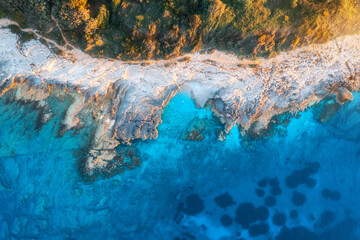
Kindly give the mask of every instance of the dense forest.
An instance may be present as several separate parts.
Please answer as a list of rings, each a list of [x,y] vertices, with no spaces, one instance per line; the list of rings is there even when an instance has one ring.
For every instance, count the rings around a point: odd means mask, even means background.
[[[83,49],[90,54],[128,60],[152,59],[176,57],[184,53],[197,51],[204,48],[214,48],[254,56],[271,56],[281,50],[315,42],[323,43],[340,34],[350,34],[359,30],[359,0],[0,0],[0,17],[9,17],[19,22],[21,26],[39,29],[40,33],[61,43],[62,39],[59,30],[55,27],[58,22],[66,37],[72,44]]]

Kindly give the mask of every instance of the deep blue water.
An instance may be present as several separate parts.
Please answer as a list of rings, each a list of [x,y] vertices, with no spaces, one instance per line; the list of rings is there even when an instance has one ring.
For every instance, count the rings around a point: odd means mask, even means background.
[[[159,136],[157,140],[135,141],[132,145],[140,151],[141,166],[110,178],[89,182],[82,179],[79,173],[77,154],[87,148],[94,127],[89,119],[85,127],[79,131],[71,130],[62,137],[56,137],[62,114],[70,103],[69,98],[61,102],[54,98],[49,100],[50,107],[55,114],[41,129],[36,129],[36,121],[40,110],[35,108],[33,103],[7,103],[4,98],[0,100],[0,239],[167,239],[171,240],[210,239],[230,240],[235,239],[360,239],[359,221],[360,217],[360,95],[356,94],[353,102],[345,104],[328,123],[320,123],[315,120],[311,109],[292,119],[287,127],[281,127],[276,135],[262,140],[246,141],[241,136],[237,127],[233,128],[225,141],[216,141],[216,133],[223,127],[208,109],[197,109],[190,97],[181,93],[174,97],[164,111],[161,123],[158,128]],[[195,118],[204,128],[202,141],[191,141],[183,139]]]

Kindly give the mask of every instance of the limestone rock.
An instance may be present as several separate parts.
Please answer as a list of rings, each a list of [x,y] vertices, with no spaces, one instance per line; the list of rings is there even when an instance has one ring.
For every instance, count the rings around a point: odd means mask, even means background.
[[[349,101],[352,101],[353,100],[353,96],[351,92],[346,88],[343,87],[339,87],[337,90],[336,96],[336,100],[341,104],[343,104]]]

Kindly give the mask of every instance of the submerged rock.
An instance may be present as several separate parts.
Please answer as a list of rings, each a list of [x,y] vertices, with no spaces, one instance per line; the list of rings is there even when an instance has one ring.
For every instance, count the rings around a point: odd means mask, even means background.
[[[221,141],[225,141],[226,139],[226,133],[222,130],[218,130],[217,133],[217,140]]]
[[[265,198],[264,201],[265,205],[269,207],[271,207],[275,206],[277,202],[275,197],[271,196],[269,196]]]
[[[306,201],[306,196],[303,194],[297,191],[294,191],[292,197],[292,203],[296,206],[300,206],[304,205],[304,204]]]
[[[206,124],[206,121],[203,119],[196,118],[191,122],[186,134],[182,139],[196,141],[200,141],[204,140],[203,132],[204,132]]]
[[[315,174],[318,173],[318,172],[320,168],[320,164],[317,162],[311,162],[304,168],[300,170],[296,170],[289,176],[285,179],[286,186],[292,189],[296,188],[300,185],[303,184],[311,188],[313,187],[314,182],[314,180],[316,185],[316,181],[311,178],[310,176]]]
[[[126,145],[121,145],[116,149],[90,150],[88,156],[79,158],[79,169],[84,179],[93,181],[99,178],[109,178],[122,173],[126,170],[132,170],[136,168],[141,166],[141,159],[139,150],[135,147],[130,146]]]
[[[259,183],[257,183],[259,187],[265,188],[266,187],[268,183],[268,180],[269,179],[265,178],[259,181],[257,182]]]
[[[348,89],[343,87],[339,87],[337,90],[336,99],[340,104],[343,104],[349,101],[352,101],[353,99],[353,95]]]
[[[264,197],[265,193],[265,191],[261,189],[255,189],[255,193],[257,196],[261,198],[262,197]]]
[[[263,206],[261,206],[257,208],[251,203],[241,203],[236,210],[236,214],[234,220],[239,224],[245,229],[248,229],[252,223],[254,223],[257,221],[265,221],[269,216],[269,212],[267,208]],[[256,228],[253,230],[257,229],[257,227],[253,227]]]
[[[265,207],[265,206],[261,206],[256,209],[256,213],[258,220],[263,221],[267,220],[269,216],[269,212],[268,208]]]
[[[329,210],[325,210],[321,215],[319,220],[318,221],[315,225],[315,227],[322,228],[326,227],[327,226],[332,223],[335,219],[335,213]]]
[[[214,200],[217,205],[222,208],[226,208],[231,206],[237,203],[235,202],[230,194],[226,192],[226,193],[220,195],[215,197]]]
[[[192,215],[196,215],[200,213],[204,210],[204,201],[196,194],[190,194],[186,199],[186,204],[184,208],[182,210],[185,214]]]
[[[236,211],[235,222],[236,222],[242,226],[242,228],[247,229],[249,228],[250,224],[256,222],[257,220],[256,214],[256,210],[255,206],[251,203],[243,203],[239,205]]]
[[[279,187],[280,182],[279,182],[278,178],[273,178],[269,180],[269,184],[271,188],[275,188]]]
[[[327,97],[315,106],[311,108],[313,113],[314,119],[320,122],[326,122],[330,121],[333,117],[340,109],[342,105],[342,104],[337,101],[334,96],[329,96]]]
[[[227,214],[226,214],[222,216],[220,220],[222,225],[226,227],[231,226],[233,222],[232,218]]]

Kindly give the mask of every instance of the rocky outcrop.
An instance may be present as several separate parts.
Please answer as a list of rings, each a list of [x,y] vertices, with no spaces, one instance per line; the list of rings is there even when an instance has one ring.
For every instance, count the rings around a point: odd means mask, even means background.
[[[347,88],[343,87],[339,87],[337,90],[336,95],[336,99],[338,103],[343,104],[349,101],[351,101],[353,100],[353,96],[352,94]]]

